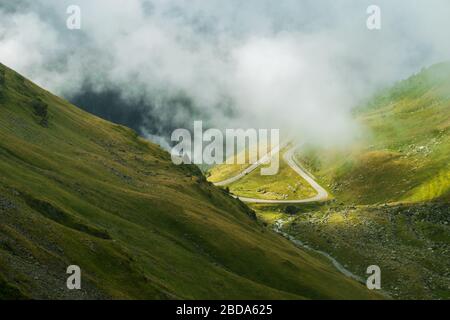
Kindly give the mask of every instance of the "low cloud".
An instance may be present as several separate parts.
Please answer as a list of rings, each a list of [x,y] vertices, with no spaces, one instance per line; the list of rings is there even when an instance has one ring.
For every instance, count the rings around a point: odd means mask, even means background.
[[[259,0],[245,1],[194,0],[190,1],[110,0],[91,1],[24,0],[0,5],[0,61],[29,77],[39,84],[68,98],[82,101],[86,95],[114,92],[120,101],[119,106],[133,115],[127,124],[137,128],[148,137],[165,136],[173,128],[190,126],[193,120],[202,120],[209,125],[221,128],[246,127],[280,128],[291,135],[319,143],[347,143],[359,131],[351,116],[351,108],[378,89],[407,76],[425,66],[448,58],[450,47],[446,31],[450,29],[450,22],[446,15],[450,10],[449,1],[378,1],[382,15],[382,30],[369,32],[366,27],[366,9],[371,3],[367,1],[284,1],[280,3]],[[66,8],[72,4],[80,5],[82,12],[82,30],[71,31],[66,28]],[[122,122],[123,113],[114,112],[111,120]],[[108,114],[107,103],[98,110],[99,114]]]

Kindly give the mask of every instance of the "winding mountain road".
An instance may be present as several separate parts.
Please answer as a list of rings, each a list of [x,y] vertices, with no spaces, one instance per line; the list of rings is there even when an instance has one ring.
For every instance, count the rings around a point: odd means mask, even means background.
[[[314,196],[309,198],[294,200],[273,200],[242,197],[234,195],[232,196],[244,202],[253,203],[280,204],[287,204],[310,203],[324,201],[328,199],[329,195],[327,191],[315,181],[311,174],[308,174],[295,159],[294,155],[298,146],[294,146],[284,154],[283,159],[295,172],[310,184],[313,189],[318,193]],[[313,251],[323,256],[331,262],[339,272],[346,276],[364,284],[366,280],[354,274],[346,268],[333,257],[329,254],[323,251],[315,249],[306,244],[283,231],[282,228],[287,221],[280,219],[275,222],[274,227],[274,231],[280,234],[292,242],[297,246],[305,249]],[[237,175],[223,181],[215,183],[216,186],[224,186],[232,183],[242,178],[256,169],[262,164],[268,161],[271,156],[274,152],[278,152],[280,149],[278,146],[278,149],[274,148],[271,152],[254,164],[247,168]]]
[[[244,202],[253,203],[280,204],[291,204],[308,203],[324,201],[328,199],[328,192],[313,179],[295,160],[294,155],[297,146],[294,146],[285,153],[283,159],[296,173],[309,183],[313,189],[318,193],[315,196],[303,199],[281,200],[276,200],[242,197],[235,195],[233,196]],[[280,147],[275,147],[272,151],[250,166],[235,176],[219,182],[213,183],[217,186],[224,186],[232,183],[242,178],[253,171],[261,165],[267,162],[273,153],[279,152]]]

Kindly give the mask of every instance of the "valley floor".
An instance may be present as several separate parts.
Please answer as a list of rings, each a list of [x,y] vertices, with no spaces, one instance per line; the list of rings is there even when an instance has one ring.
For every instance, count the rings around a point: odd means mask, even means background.
[[[450,299],[450,243],[448,203],[430,203],[426,204],[413,204],[378,206],[341,206],[333,204],[307,208],[301,208],[294,214],[288,214],[284,208],[262,207],[257,208],[258,218],[275,228],[283,220],[281,231],[311,248],[325,252],[335,259],[353,274],[360,278],[367,278],[366,270],[369,265],[377,265],[381,268],[382,278],[382,289],[395,299]]]

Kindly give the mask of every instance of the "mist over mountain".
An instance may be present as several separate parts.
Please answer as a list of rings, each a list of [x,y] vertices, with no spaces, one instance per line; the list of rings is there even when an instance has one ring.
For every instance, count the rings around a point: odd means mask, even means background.
[[[0,61],[26,75],[36,82],[94,113],[113,121],[132,127],[143,135],[167,137],[173,128],[189,127],[193,120],[203,120],[207,125],[220,128],[249,127],[280,128],[304,139],[323,144],[347,143],[362,130],[353,122],[350,109],[374,92],[435,62],[448,59],[450,48],[446,32],[450,26],[447,14],[450,10],[450,3],[442,0],[424,1],[380,1],[382,28],[377,31],[369,31],[366,26],[368,1],[285,1],[278,3],[271,1],[164,1],[130,0],[125,7],[121,0],[77,1],[81,9],[82,25],[81,30],[66,29],[67,9],[71,1],[0,1]]]
[[[0,299],[85,299],[262,300],[450,299],[450,40],[449,0],[380,0],[375,3],[368,0],[188,0],[0,0]],[[251,302],[238,312],[237,305],[229,305],[225,313],[251,315],[272,313],[255,312],[255,307],[273,306]],[[276,155],[265,154],[251,142],[269,137],[272,146],[278,142]],[[246,129],[266,129],[245,131],[251,143],[230,143],[231,129],[239,136]],[[379,12],[380,25],[373,30],[367,22],[373,12]],[[80,28],[71,29],[69,16],[81,12]],[[201,129],[215,128],[202,136]]]

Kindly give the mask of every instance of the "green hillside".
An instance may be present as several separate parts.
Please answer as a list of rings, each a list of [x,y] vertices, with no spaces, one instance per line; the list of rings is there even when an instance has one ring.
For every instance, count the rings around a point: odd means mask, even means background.
[[[354,144],[343,149],[321,148],[307,144],[297,152],[296,157],[332,195],[330,202],[293,205],[271,204],[250,204],[259,219],[276,229],[284,232],[312,248],[329,254],[355,275],[365,278],[367,266],[374,264],[382,269],[382,288],[394,299],[450,299],[450,293],[450,141],[449,129],[450,121],[450,63],[443,63],[428,68],[380,93],[355,111],[355,118],[361,126],[363,133]],[[267,179],[252,173],[229,186],[231,192],[240,195],[278,199],[284,195],[291,196],[292,185],[303,182],[298,175],[290,176],[283,160],[280,173]],[[218,166],[214,172],[218,176],[225,172],[224,166]]]
[[[437,203],[424,203],[382,206],[378,205],[362,206],[335,206],[331,205],[318,208],[314,211],[304,210],[284,225],[283,231],[317,249],[329,253],[356,275],[365,277],[367,265],[376,264],[381,268],[382,289],[388,292],[395,299],[450,299],[450,220],[448,203]],[[287,214],[278,215],[278,219],[288,219]]]
[[[450,168],[450,62],[432,66],[380,93],[354,113],[365,133],[356,144],[345,150],[322,149],[310,146],[298,152],[297,157],[334,195],[336,201],[312,211],[301,209],[302,213],[285,225],[284,231],[320,250],[326,251],[343,263],[354,273],[363,276],[368,262],[378,265],[382,269],[383,288],[389,292],[393,298],[412,299],[450,299]],[[286,213],[273,211],[263,211],[258,215],[269,222],[274,219],[286,219]]]
[[[329,186],[336,198],[349,203],[372,204],[390,202],[416,202],[434,200],[450,200],[450,63],[441,63],[424,70],[406,80],[400,82],[392,88],[377,95],[365,106],[356,110],[356,116],[365,133],[358,143],[347,150],[325,150],[312,147],[299,153],[298,157],[324,184]]]
[[[303,251],[255,221],[254,214],[248,207],[206,181],[196,167],[172,165],[169,154],[155,145],[141,139],[132,130],[108,122],[87,113],[42,89],[0,64],[0,299],[33,298],[94,298],[156,299],[179,298],[198,299],[233,298],[286,298],[291,299],[314,298],[378,298],[363,286],[341,275],[326,259]],[[69,291],[66,287],[66,267],[73,263],[82,268],[82,290]]]

